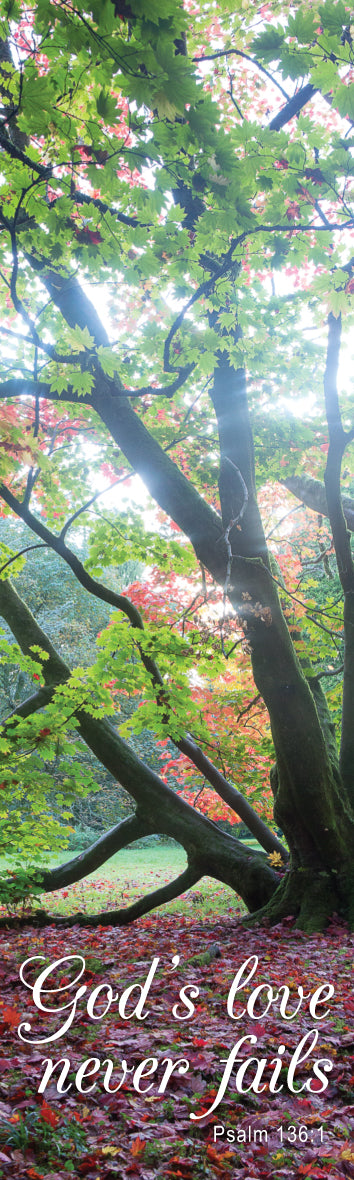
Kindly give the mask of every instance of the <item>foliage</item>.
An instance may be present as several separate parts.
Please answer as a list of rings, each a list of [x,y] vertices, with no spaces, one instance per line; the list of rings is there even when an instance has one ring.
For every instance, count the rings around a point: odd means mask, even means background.
[[[6,873],[0,873],[0,899],[1,905],[4,905],[9,915],[15,913],[17,915],[27,909],[31,909],[33,902],[41,892],[40,879],[35,873],[27,871],[18,863],[15,873],[12,869],[8,869]]]
[[[109,608],[87,595],[70,570],[64,566],[53,552],[30,552],[22,559],[23,567],[16,580],[16,585],[45,630],[49,630],[63,657],[74,664],[89,664],[94,662],[96,637],[109,620]],[[87,794],[70,791],[69,830],[65,824],[57,830],[56,839],[69,848],[88,846],[88,832],[93,839],[92,825],[96,825],[96,836],[103,824],[112,824],[128,811],[124,790],[118,791],[116,781],[97,762],[86,746],[73,740],[76,734],[70,733],[68,751],[76,781],[78,761],[86,775]],[[14,661],[6,660],[5,655],[0,668],[0,690],[1,710],[3,714],[13,710],[26,699],[31,690],[31,677],[23,666],[19,666],[17,649],[13,644],[11,632],[8,628],[5,636],[13,649]],[[55,788],[62,783],[65,772],[61,753],[57,746],[55,759],[50,765],[47,759],[42,772],[49,771],[51,790],[48,797],[49,811],[59,823],[64,819],[62,801],[55,803]],[[133,576],[138,576],[141,567],[138,563],[130,561],[118,569],[109,571],[112,587],[118,589]],[[30,530],[17,522],[17,546],[20,551],[31,545],[32,537]],[[81,822],[87,828],[84,843],[75,841],[72,825],[80,827]],[[9,542],[14,539],[10,524],[3,522],[3,535]],[[85,540],[80,534],[77,538],[76,552],[84,557]],[[17,800],[12,809],[19,811],[19,821],[25,818]],[[54,839],[46,828],[49,840]],[[38,836],[38,819],[36,819],[36,831]],[[94,788],[92,795],[88,783]],[[43,816],[43,828],[47,820]]]

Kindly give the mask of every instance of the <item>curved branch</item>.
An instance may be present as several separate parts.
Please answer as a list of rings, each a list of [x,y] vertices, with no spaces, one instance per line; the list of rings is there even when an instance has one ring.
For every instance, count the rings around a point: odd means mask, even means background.
[[[151,892],[127,907],[110,911],[104,911],[95,915],[77,914],[65,920],[65,925],[73,925],[94,926],[98,925],[109,926],[122,926],[127,925],[149,912],[153,909],[170,901],[184,893],[199,881],[204,874],[197,869],[188,866],[181,874],[170,883]]]
[[[323,516],[328,517],[329,513],[325,486],[322,482],[311,477],[306,474],[292,476],[278,482],[289,491],[307,507],[313,511]],[[349,497],[344,495],[342,499],[343,510],[347,527],[351,532],[354,532],[354,500]]]
[[[0,146],[10,157],[18,160],[45,181],[47,181],[53,176],[53,169],[52,165],[44,166],[32,159],[9,139],[0,128]]]
[[[44,686],[39,689],[38,692],[25,699],[25,701],[20,704],[8,714],[1,724],[1,729],[4,733],[10,722],[12,730],[12,722],[19,718],[25,719],[47,705],[52,699],[54,693],[55,685],[50,686]]]
[[[200,284],[186,303],[176,318],[166,338],[164,348],[164,368],[166,372],[175,372],[174,368],[170,363],[170,347],[173,339],[183,322],[187,313],[197,301],[211,293],[217,281],[222,278],[232,269],[240,265],[234,257],[235,250],[248,238],[260,233],[264,234],[273,233],[283,233],[287,235],[297,233],[318,232],[338,229],[342,230],[353,226],[353,220],[351,216],[347,222],[339,223],[330,223],[326,220],[325,224],[317,225],[312,222],[308,224],[298,222],[289,231],[289,221],[287,224],[259,225],[241,232],[236,238],[232,239],[228,250],[224,255],[218,267],[214,269],[212,276]],[[131,396],[130,392],[125,391],[127,397]],[[272,128],[272,124],[268,125]]]
[[[143,387],[137,390],[124,389],[124,396],[129,397],[137,397],[147,395],[156,397],[159,396],[172,397],[174,393],[178,391],[194,370],[196,366],[194,362],[179,370],[175,380],[168,385],[159,387],[151,386]]]
[[[262,64],[245,52],[233,48],[231,49],[218,51],[211,54],[204,54],[200,56],[196,56],[191,59],[192,62],[196,63],[204,61],[213,60],[223,57],[237,56],[248,61],[258,70],[265,75],[270,82],[280,91],[288,102],[291,101],[290,97],[278,81]]]
[[[55,552],[61,557],[72,570],[80,584],[90,593],[102,601],[124,612],[134,627],[143,628],[143,623],[139,612],[132,602],[124,595],[117,594],[101,584],[89,574],[71,549],[67,547],[63,538],[63,533],[58,536],[53,533],[39,520],[33,514],[25,504],[20,502],[3,483],[0,487],[0,495],[8,505],[31,529],[37,535]]]
[[[23,927],[27,925],[40,926],[48,924],[60,927],[82,926],[86,927],[105,926],[125,926],[136,920],[152,910],[183,894],[200,880],[203,875],[198,869],[188,866],[181,874],[170,883],[151,892],[127,907],[100,912],[95,914],[79,913],[69,916],[56,915],[50,914],[43,910],[32,911],[27,915],[16,917],[16,927]],[[8,916],[0,919],[0,928],[11,925],[11,921]]]
[[[336,317],[330,312],[328,319],[328,340],[326,364],[324,379],[325,402],[329,436],[329,446],[324,477],[328,508],[340,580],[344,593],[354,593],[354,564],[351,552],[350,539],[346,524],[341,498],[341,465],[345,449],[350,437],[344,430],[342,423],[337,386],[337,377],[341,340],[341,316]]]
[[[33,550],[47,547],[43,544],[39,543],[37,544],[29,545],[19,551],[6,561],[0,568],[0,575],[12,564],[20,557],[26,553]]]
[[[70,861],[44,872],[41,876],[44,892],[51,892],[70,885],[78,881],[92,873],[109,859],[118,851],[138,839],[151,834],[151,828],[142,814],[135,813],[114,826],[86,850]]]

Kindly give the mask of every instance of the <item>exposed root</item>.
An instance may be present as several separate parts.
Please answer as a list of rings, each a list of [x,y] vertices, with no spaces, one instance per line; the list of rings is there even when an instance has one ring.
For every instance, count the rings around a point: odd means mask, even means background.
[[[287,873],[271,898],[264,906],[242,920],[242,924],[249,927],[257,924],[274,925],[280,923],[286,918],[294,918],[295,926],[309,934],[323,931],[333,915],[341,912],[343,917],[348,917],[340,903],[337,884],[333,876],[324,871],[317,872],[311,869],[300,868]]]

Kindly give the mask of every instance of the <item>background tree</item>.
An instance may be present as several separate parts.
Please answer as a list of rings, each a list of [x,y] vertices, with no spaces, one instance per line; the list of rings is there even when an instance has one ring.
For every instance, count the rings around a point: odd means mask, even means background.
[[[218,15],[176,3],[92,4],[89,10],[42,1],[34,8],[3,3],[1,228],[4,356],[2,364],[4,509],[22,519],[38,540],[65,561],[86,591],[114,609],[93,664],[71,670],[7,579],[14,556],[4,550],[0,608],[16,640],[22,669],[42,679],[37,694],[23,702],[3,727],[4,787],[34,799],[39,745],[52,757],[73,727],[136,801],[136,811],[76,862],[42,875],[45,889],[76,879],[124,844],[153,830],[172,835],[187,849],[188,868],[176,882],[116,917],[124,921],[179,892],[206,872],[232,885],[252,910],[273,920],[295,913],[301,926],[319,928],[334,909],[352,921],[354,610],[354,572],[348,528],[353,525],[349,460],[345,469],[346,499],[340,499],[343,454],[354,436],[348,396],[338,399],[337,380],[343,321],[350,326],[353,288],[351,191],[353,171],[352,34],[342,0],[280,10],[277,4],[250,9],[224,1]],[[291,850],[287,873],[279,874],[287,853],[209,756],[210,736],[192,690],[195,645],[183,626],[172,628],[164,613],[145,624],[134,600],[101,580],[104,568],[122,560],[122,534],[139,559],[142,546],[162,568],[211,579],[219,588],[220,654],[250,659],[256,694],[268,712],[275,762],[271,777],[275,818]],[[148,722],[160,741],[168,736],[258,837],[275,863],[255,855],[172,792],[136,755],[109,718],[116,711],[116,688],[130,692],[132,671],[149,698]],[[281,569],[265,536],[268,476],[330,521],[341,592],[320,608],[294,589],[294,567]],[[138,492],[132,473],[140,477],[156,506],[149,531],[143,510],[115,519],[113,509],[91,529],[91,557],[84,565],[68,542],[69,529],[87,526],[104,478]],[[323,685],[328,653],[321,637],[327,633],[334,650],[345,644],[340,754]],[[202,653],[218,677],[220,656],[212,644]],[[323,644],[314,647],[310,613]]]

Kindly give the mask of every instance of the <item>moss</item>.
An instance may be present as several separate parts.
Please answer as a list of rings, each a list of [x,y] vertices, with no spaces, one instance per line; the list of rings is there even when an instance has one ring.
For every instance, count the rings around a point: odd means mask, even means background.
[[[335,876],[326,872],[299,868],[286,874],[270,901],[259,910],[243,920],[243,925],[251,926],[257,923],[276,925],[286,918],[293,918],[296,926],[307,933],[320,932],[324,930],[334,913],[347,917],[346,906],[341,897],[340,883]]]

